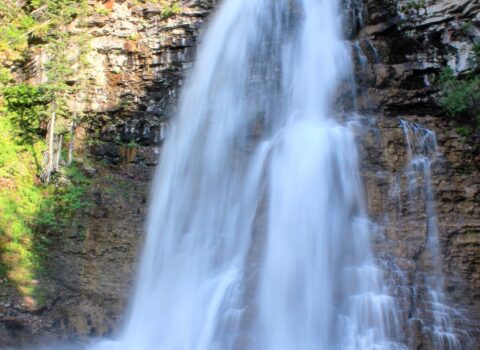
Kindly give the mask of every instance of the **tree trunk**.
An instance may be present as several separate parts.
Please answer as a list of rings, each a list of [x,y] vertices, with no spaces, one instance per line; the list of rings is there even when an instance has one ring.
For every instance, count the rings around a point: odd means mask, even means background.
[[[48,149],[45,153],[43,163],[43,168],[42,179],[47,185],[50,181],[51,175],[54,169],[55,145],[55,135],[56,113],[56,106],[54,102],[53,105],[49,126],[48,135]]]
[[[59,167],[61,158],[61,154],[63,141],[63,135],[60,135],[57,148],[57,153],[55,158],[54,167],[53,171],[57,172],[59,171]]]
[[[74,142],[76,123],[75,125],[75,120],[73,120],[71,125],[70,132],[69,148],[68,155],[68,159],[67,164],[70,165],[72,164],[74,156]]]
[[[56,112],[55,105],[51,115],[51,117],[49,135],[49,140],[48,161],[49,159],[48,166],[50,172],[53,170],[54,166],[54,155],[55,149],[54,145],[55,137]]]

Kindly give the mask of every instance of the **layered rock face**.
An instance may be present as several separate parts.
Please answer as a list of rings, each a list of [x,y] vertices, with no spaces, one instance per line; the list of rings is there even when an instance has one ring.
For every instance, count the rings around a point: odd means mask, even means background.
[[[361,117],[355,118],[369,213],[375,226],[374,247],[395,294],[401,304],[405,338],[411,340],[411,349],[435,349],[431,338],[421,321],[430,317],[424,311],[430,303],[426,290],[426,276],[438,277],[434,271],[443,270],[446,303],[459,312],[453,314],[455,325],[470,332],[470,344],[479,343],[480,305],[480,155],[477,139],[460,137],[455,130],[458,124],[444,113],[438,105],[438,91],[434,79],[447,64],[459,74],[468,72],[473,44],[480,40],[480,4],[475,0],[437,0],[418,9],[406,10],[409,1],[366,0],[346,4],[353,25],[347,30],[356,64],[358,107]],[[158,6],[135,4],[130,1],[111,0],[106,3],[112,11],[107,15],[90,17],[86,25],[73,24],[71,30],[87,31],[92,35],[88,95],[82,107],[91,117],[79,133],[88,139],[83,148],[83,160],[94,158],[95,168],[84,166],[91,174],[95,187],[89,195],[94,205],[85,214],[81,214],[69,233],[59,238],[52,248],[45,308],[30,313],[14,301],[5,306],[5,321],[0,327],[0,345],[16,345],[55,340],[75,339],[109,334],[117,329],[125,312],[125,306],[131,291],[139,249],[143,240],[143,225],[148,199],[148,189],[164,135],[174,111],[184,76],[190,69],[201,30],[216,5],[216,0],[184,1],[181,14],[166,18]],[[408,175],[411,154],[401,120],[420,124],[435,133],[438,147],[431,163],[431,178],[441,254],[440,266],[433,262],[428,244],[429,227],[426,206],[431,202],[425,195],[425,180],[420,178],[412,193]]]
[[[435,80],[443,69],[448,66],[459,75],[472,70],[473,45],[480,41],[480,4],[475,1],[445,1],[425,2],[420,9],[408,9],[408,2],[399,2],[371,0],[364,3],[365,26],[357,31],[354,39],[361,114],[372,118],[363,120],[362,132],[359,136],[361,148],[369,213],[378,226],[375,242],[377,254],[390,261],[387,268],[398,287],[395,292],[402,301],[403,316],[409,326],[405,331],[413,349],[436,348],[421,321],[433,321],[424,311],[431,308],[426,279],[440,279],[435,270],[444,272],[445,301],[457,326],[470,332],[470,345],[461,344],[465,348],[478,344],[480,313],[480,267],[479,263],[480,241],[480,176],[479,172],[480,156],[478,137],[463,138],[455,130],[460,124],[447,115],[438,104],[439,94]],[[408,177],[411,154],[408,143],[416,141],[407,139],[404,128],[407,122],[419,124],[436,134],[436,154],[430,154],[431,187],[434,201],[428,199],[426,179],[418,179],[418,167],[415,180]],[[432,226],[438,226],[440,260],[435,261],[429,243]],[[428,156],[427,146],[417,144],[415,151]],[[429,204],[434,212],[428,215]],[[412,180],[417,181],[412,192]],[[424,165],[417,162],[413,167]]]
[[[215,0],[197,0],[184,2],[178,15],[165,14],[163,7],[148,0],[144,6],[132,1],[110,1],[106,4],[112,12],[104,16],[93,16],[86,22],[87,30],[92,38],[91,43],[92,50],[88,58],[91,68],[86,74],[91,77],[83,109],[93,115],[90,132],[95,131],[97,143],[92,153],[116,164],[122,157],[121,150],[114,145],[131,143],[142,146],[158,146],[164,139],[167,126],[176,106],[179,89],[183,82],[184,75],[192,67],[197,38],[208,14],[212,11]],[[136,160],[147,165],[153,165],[158,157],[148,148],[136,156]]]

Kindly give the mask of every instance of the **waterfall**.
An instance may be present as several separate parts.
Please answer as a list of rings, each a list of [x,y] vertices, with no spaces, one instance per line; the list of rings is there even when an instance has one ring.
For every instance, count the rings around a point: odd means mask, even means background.
[[[439,154],[435,133],[419,124],[401,120],[400,123],[403,130],[407,146],[407,160],[406,175],[408,182],[408,191],[410,206],[410,210],[414,212],[425,213],[425,225],[426,229],[425,248],[420,258],[425,266],[422,271],[417,273],[415,286],[416,290],[415,295],[423,299],[424,308],[417,308],[413,316],[422,320],[427,327],[433,348],[438,349],[459,350],[470,346],[468,333],[456,327],[455,318],[461,318],[461,314],[449,305],[444,292],[444,277],[434,195],[431,176],[432,166]]]
[[[352,84],[351,53],[342,35],[342,18],[337,0],[224,0],[205,34],[195,65],[182,94],[177,116],[166,140],[152,190],[146,240],[134,298],[125,326],[118,339],[93,345],[93,349],[152,350],[218,350],[403,349],[395,301],[389,294],[370,248],[370,224],[365,209],[353,130],[335,120],[342,112],[339,87]]]

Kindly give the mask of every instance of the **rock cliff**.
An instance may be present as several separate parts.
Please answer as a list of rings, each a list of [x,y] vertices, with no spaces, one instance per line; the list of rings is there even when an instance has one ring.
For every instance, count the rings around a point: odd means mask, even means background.
[[[410,287],[404,307],[406,316],[411,318],[419,304],[429,304],[418,280],[418,275],[433,269],[428,263],[427,235],[429,222],[426,212],[427,198],[414,197],[420,207],[411,209],[406,172],[409,161],[409,146],[400,120],[421,124],[436,134],[438,152],[431,166],[436,215],[447,297],[451,307],[457,312],[459,327],[469,330],[474,344],[478,344],[478,327],[480,314],[479,289],[480,213],[478,203],[480,196],[480,178],[479,169],[480,153],[478,136],[465,137],[458,134],[459,122],[448,116],[439,105],[438,75],[447,65],[460,76],[472,70],[473,46],[480,41],[480,4],[476,1],[443,1],[424,2],[424,7],[415,10],[407,8],[408,2],[370,1],[365,2],[365,26],[357,34],[355,43],[369,63],[358,64],[359,88],[363,90],[360,105],[361,114],[372,116],[363,130],[369,130],[361,139],[364,171],[369,212],[383,234],[376,238],[376,249],[381,254],[390,253],[403,271],[403,282],[397,278],[397,285]],[[410,336],[415,339],[411,346],[416,349],[430,348],[430,341],[420,325],[418,332]]]
[[[458,122],[447,116],[438,103],[439,94],[435,79],[447,64],[459,75],[471,70],[470,58],[474,43],[480,42],[480,4],[475,0],[445,0],[427,1],[417,8],[411,8],[408,1],[367,0],[363,3],[352,1],[345,5],[352,24],[346,31],[351,41],[357,76],[359,117],[353,119],[358,135],[369,214],[375,224],[374,244],[376,252],[385,268],[404,310],[404,332],[413,349],[432,349],[431,340],[421,323],[422,315],[416,311],[427,303],[422,273],[434,269],[428,257],[426,199],[421,189],[417,189],[417,206],[412,207],[408,192],[409,147],[401,121],[421,124],[436,134],[438,152],[432,161],[432,187],[434,192],[446,295],[450,306],[456,310],[456,323],[470,333],[471,343],[479,342],[480,304],[480,150],[476,136],[466,138],[455,131]],[[94,204],[86,213],[81,213],[69,232],[55,240],[48,266],[46,307],[29,312],[14,299],[6,302],[0,308],[4,313],[0,322],[0,344],[5,346],[106,335],[118,328],[130,293],[139,249],[142,239],[149,184],[165,132],[174,113],[179,89],[191,65],[203,26],[216,5],[216,0],[183,1],[181,14],[166,17],[159,6],[141,4],[131,1],[109,0],[105,4],[110,10],[109,14],[92,16],[84,23],[72,23],[70,31],[87,31],[91,37],[88,97],[81,107],[89,116],[77,132],[79,157],[95,183],[89,196]]]

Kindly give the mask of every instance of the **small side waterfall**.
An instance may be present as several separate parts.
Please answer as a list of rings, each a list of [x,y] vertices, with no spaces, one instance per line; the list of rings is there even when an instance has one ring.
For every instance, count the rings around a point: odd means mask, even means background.
[[[417,297],[424,298],[424,308],[418,308],[413,316],[422,320],[429,330],[432,344],[435,349],[445,349],[452,350],[463,349],[462,338],[468,340],[468,335],[456,327],[454,317],[460,314],[449,305],[444,290],[445,286],[438,227],[431,173],[433,164],[438,156],[437,142],[435,133],[421,125],[401,120],[401,126],[404,132],[407,148],[408,163],[406,169],[406,174],[408,181],[408,192],[411,210],[425,213],[425,220],[426,234],[425,249],[422,253],[421,259],[425,266],[417,277]]]
[[[404,349],[395,303],[385,286],[382,272],[375,263],[370,246],[370,223],[365,211],[353,131],[335,121],[343,109],[334,103],[340,85],[352,87],[351,53],[341,34],[342,19],[338,0],[226,0],[220,7],[207,32],[194,69],[183,92],[176,122],[167,138],[152,192],[147,236],[134,301],[125,327],[118,340],[95,345],[94,349],[151,350],[233,350]]]

